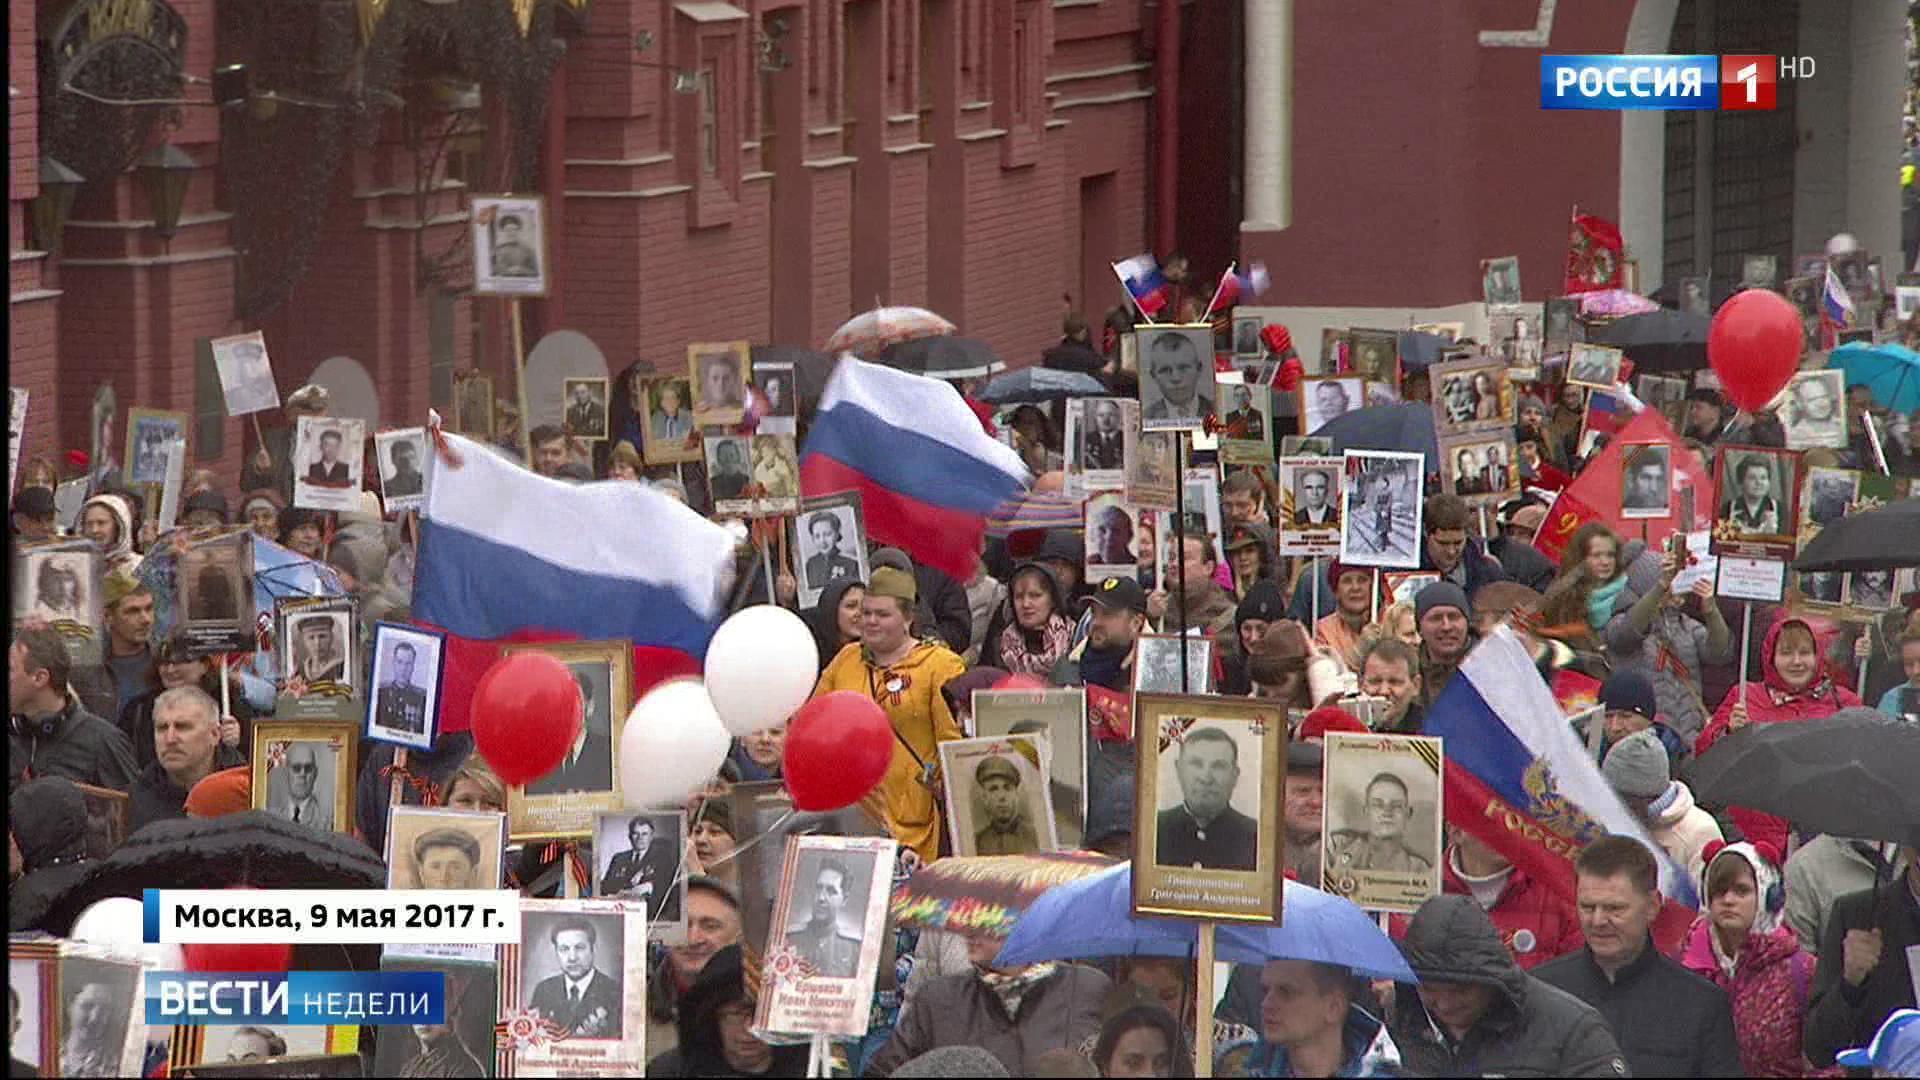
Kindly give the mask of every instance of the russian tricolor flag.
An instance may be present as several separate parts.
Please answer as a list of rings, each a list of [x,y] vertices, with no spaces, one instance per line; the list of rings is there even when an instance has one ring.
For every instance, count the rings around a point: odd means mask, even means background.
[[[947,382],[849,358],[842,358],[824,392],[801,457],[801,488],[807,497],[851,489],[861,493],[867,531],[874,539],[903,548],[917,563],[933,566],[964,582],[972,574],[988,514],[1026,488],[1030,476],[1015,451],[986,434],[957,391]]]
[[[1223,277],[1209,310],[1209,315],[1231,308],[1240,303],[1257,298],[1265,293],[1270,285],[1270,276],[1263,263],[1254,262],[1244,271],[1231,272]]]
[[[1444,799],[1446,820],[1488,844],[1530,875],[1572,900],[1576,894],[1572,859],[1585,844],[1608,834],[1632,835],[1660,857],[1662,895],[1689,908],[1697,907],[1697,891],[1688,873],[1674,865],[1622,803],[1570,726],[1530,655],[1510,629],[1502,625],[1475,647],[1426,713],[1423,732],[1445,739]]]
[[[413,620],[443,629],[449,636],[441,708],[442,730],[465,730],[473,686],[498,655],[500,643],[518,641],[627,640],[636,648],[635,696],[664,677],[696,673],[722,612],[723,594],[733,567],[734,540],[727,530],[644,485],[614,481],[576,485],[537,475],[473,440],[445,433],[441,459],[435,465],[423,516],[411,608]]]
[[[1822,295],[1822,314],[1827,321],[1838,327],[1846,327],[1850,325],[1854,314],[1854,302],[1830,264],[1827,269]]]
[[[1112,267],[1140,311],[1149,318],[1156,316],[1167,304],[1170,287],[1162,274],[1156,258],[1150,254],[1141,254],[1114,264]]]

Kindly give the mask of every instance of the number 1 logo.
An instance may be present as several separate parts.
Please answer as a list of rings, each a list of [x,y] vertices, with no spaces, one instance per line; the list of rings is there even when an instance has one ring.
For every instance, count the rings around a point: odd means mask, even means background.
[[[1724,111],[1772,110],[1776,107],[1779,58],[1771,55],[1731,55],[1720,57],[1720,108]]]

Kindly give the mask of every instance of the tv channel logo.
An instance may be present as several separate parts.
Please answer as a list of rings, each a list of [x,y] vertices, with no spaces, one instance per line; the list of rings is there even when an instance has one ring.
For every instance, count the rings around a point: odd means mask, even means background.
[[[1554,110],[1770,110],[1776,108],[1778,79],[1810,76],[1814,66],[1810,57],[1781,57],[1769,55],[1737,55],[1686,54],[1680,55],[1543,55],[1541,62],[1541,107]]]

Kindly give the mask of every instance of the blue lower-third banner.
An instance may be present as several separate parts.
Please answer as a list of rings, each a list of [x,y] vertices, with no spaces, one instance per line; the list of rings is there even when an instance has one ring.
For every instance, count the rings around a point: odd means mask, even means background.
[[[145,1022],[150,1025],[241,1025],[252,1024],[319,1025],[352,1024],[387,1025],[440,1024],[446,1022],[445,974],[415,971],[335,972],[300,971],[283,974],[241,973],[150,972],[146,976]]]

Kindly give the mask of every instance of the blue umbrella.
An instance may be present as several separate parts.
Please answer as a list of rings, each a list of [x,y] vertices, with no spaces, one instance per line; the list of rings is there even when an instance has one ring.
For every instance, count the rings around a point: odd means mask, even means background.
[[[1431,405],[1424,402],[1408,402],[1367,407],[1347,412],[1329,421],[1310,434],[1330,438],[1335,453],[1343,453],[1349,449],[1393,451],[1426,454],[1426,473],[1438,472],[1439,455]]]
[[[1844,371],[1847,386],[1866,385],[1878,404],[1895,411],[1910,412],[1920,408],[1920,354],[1909,348],[1893,343],[1875,344],[1855,342],[1841,345],[1830,353],[1828,367]]]
[[[1100,396],[1108,392],[1104,384],[1090,375],[1077,372],[1034,366],[995,377],[979,393],[980,400],[995,405],[1047,402],[1071,397]]]
[[[1130,864],[1124,863],[1048,891],[1023,913],[998,955],[996,964],[1009,967],[1044,961],[1139,955],[1191,958],[1197,947],[1197,923],[1184,920],[1130,916],[1132,885]],[[1411,983],[1417,980],[1393,942],[1363,910],[1344,899],[1288,879],[1284,887],[1282,927],[1221,924],[1216,933],[1216,958],[1227,962],[1260,964],[1272,959],[1309,960],[1348,967],[1359,974]]]

